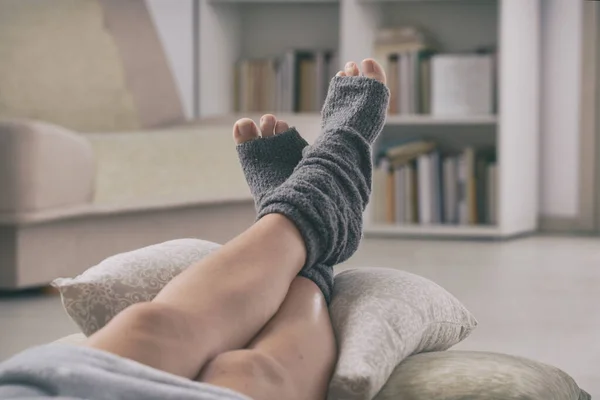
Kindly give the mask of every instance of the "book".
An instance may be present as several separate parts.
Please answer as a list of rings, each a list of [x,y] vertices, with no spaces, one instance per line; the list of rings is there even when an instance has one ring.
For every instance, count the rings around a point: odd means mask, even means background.
[[[409,162],[404,166],[405,172],[405,223],[416,223],[418,220],[418,195],[417,176],[415,168],[414,162]]]
[[[386,197],[385,195],[386,203],[386,213],[385,220],[387,224],[394,224],[396,220],[396,214],[395,183],[393,169],[388,169],[386,177]]]
[[[372,188],[372,193],[370,201],[371,217],[373,223],[378,224],[382,224],[386,222],[386,191],[387,179],[389,167],[389,163],[384,158],[373,171]]]
[[[328,62],[328,67],[327,65],[328,72],[326,82],[326,88],[328,88],[329,82],[337,73],[339,71],[342,69],[340,65],[338,52],[333,51],[329,53]]]
[[[466,160],[467,184],[467,197],[468,219],[468,223],[473,225],[478,223],[477,196],[477,184],[475,176],[475,149],[469,147],[464,150]]]
[[[493,225],[498,223],[498,169],[496,163],[491,163],[487,165],[487,201],[488,217],[487,222]]]
[[[428,153],[432,151],[436,148],[435,142],[427,141],[413,141],[388,148],[385,152],[385,156],[389,159],[393,166],[403,165],[419,157],[420,155]]]
[[[392,114],[397,114],[399,110],[398,103],[399,90],[398,73],[398,55],[393,55],[388,58],[386,72],[388,80],[388,85],[390,92],[390,97],[388,113]]]
[[[439,152],[434,152],[429,154],[430,170],[431,199],[431,205],[432,209],[431,214],[431,223],[441,223],[443,216],[442,191],[441,190],[441,174],[440,157]]]
[[[420,86],[419,90],[420,94],[420,99],[419,110],[421,114],[431,114],[431,61],[428,56],[424,56],[421,61],[420,68],[420,78],[419,82]]]
[[[374,58],[383,66],[391,54],[399,54],[407,52],[424,50],[429,47],[430,41],[426,36],[424,32],[415,27],[406,26],[402,27],[386,28],[378,30],[374,41],[373,52]]]
[[[326,96],[327,90],[327,86],[330,78],[327,66],[328,61],[330,56],[328,52],[324,51],[317,51],[315,54],[315,92],[314,107],[313,111],[318,111],[322,109]]]
[[[442,54],[432,55],[431,62],[432,85],[431,92],[431,109],[433,115],[451,115],[458,116],[491,114],[493,109],[493,63],[491,55],[481,54],[466,54],[462,55]]]
[[[476,205],[477,222],[481,224],[488,223],[488,215],[489,211],[487,205],[487,169],[488,161],[484,155],[478,154],[475,161]]]
[[[298,70],[299,72],[298,93],[297,105],[298,104],[297,112],[311,112],[316,111],[317,106],[316,99],[316,86],[317,82],[316,75],[316,63],[314,59],[309,57],[303,57],[299,61]]]
[[[418,157],[417,162],[418,190],[418,209],[419,223],[424,224],[431,224],[433,221],[433,195],[432,190],[433,186],[432,177],[432,168],[430,156],[428,154],[424,154]]]
[[[395,194],[394,198],[395,202],[395,222],[398,224],[402,224],[406,222],[406,192],[405,194],[406,186],[406,166],[401,166],[393,169],[394,179],[394,184]]]
[[[467,159],[465,154],[461,153],[458,157],[458,166],[457,170],[458,174],[458,181],[457,179],[458,187],[458,206],[457,210],[458,218],[458,224],[465,225],[469,224],[468,195],[468,176]]]
[[[405,115],[411,114],[411,67],[410,53],[405,53],[398,54],[398,93],[398,114]]]
[[[443,161],[443,191],[444,213],[443,223],[454,224],[458,223],[458,159],[455,157],[446,157]]]

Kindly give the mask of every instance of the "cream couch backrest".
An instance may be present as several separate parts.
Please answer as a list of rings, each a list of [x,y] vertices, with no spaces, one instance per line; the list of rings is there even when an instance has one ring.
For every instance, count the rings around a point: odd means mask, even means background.
[[[144,0],[1,0],[0,5],[0,119],[20,118],[46,121],[80,132],[118,131],[155,127],[181,122],[184,118],[181,102],[161,44]]]

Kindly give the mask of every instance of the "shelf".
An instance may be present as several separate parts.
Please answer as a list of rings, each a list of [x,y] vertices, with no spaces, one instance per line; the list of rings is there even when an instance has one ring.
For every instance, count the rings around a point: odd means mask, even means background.
[[[209,2],[212,4],[270,4],[302,4],[306,3],[311,4],[335,4],[339,3],[339,0],[210,0]]]
[[[496,115],[465,116],[455,117],[447,116],[449,117],[426,115],[388,115],[386,122],[386,126],[417,125],[493,125],[497,123],[498,119]]]
[[[369,4],[375,4],[396,3],[469,3],[473,3],[482,2],[482,0],[359,0],[360,3]],[[498,0],[483,0],[483,2],[487,1],[488,2],[493,2]]]
[[[366,225],[364,231],[366,236],[371,237],[435,237],[446,238],[450,237],[467,239],[468,238],[492,239],[501,237],[500,229],[496,226],[471,226],[449,225]]]

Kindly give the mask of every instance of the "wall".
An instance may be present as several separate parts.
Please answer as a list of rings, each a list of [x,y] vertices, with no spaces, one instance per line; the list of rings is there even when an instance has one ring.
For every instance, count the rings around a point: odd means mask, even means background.
[[[192,56],[193,52],[192,29],[192,0],[146,0],[149,9],[157,29],[159,36],[162,41],[172,71],[173,71],[180,94],[187,118],[193,118],[193,60]]]
[[[541,182],[540,211],[543,217],[576,217],[579,209],[579,168],[580,136],[579,128],[580,118],[581,40],[583,2],[570,0],[542,0],[542,55],[541,154]]]

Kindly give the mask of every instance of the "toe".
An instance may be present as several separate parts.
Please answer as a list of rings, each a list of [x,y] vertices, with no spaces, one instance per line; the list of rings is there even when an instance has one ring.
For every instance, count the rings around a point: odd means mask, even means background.
[[[248,118],[244,118],[239,120],[234,124],[233,133],[234,140],[236,144],[240,144],[255,139],[259,136],[259,132],[257,127],[253,120]]]
[[[369,58],[362,61],[362,69],[363,75],[369,78],[377,80],[385,85],[386,82],[386,78],[384,70],[379,63],[374,60]]]
[[[345,66],[345,72],[346,76],[357,76],[359,75],[359,71],[358,67],[355,62],[349,61]]]
[[[270,114],[266,114],[261,117],[260,122],[260,126],[261,136],[264,137],[269,137],[274,135],[275,125],[276,127],[277,120],[275,116]]]
[[[275,126],[275,134],[279,134],[289,130],[289,126],[286,121],[278,120]]]
[[[340,71],[335,75],[338,76],[342,76],[340,77],[346,76],[346,73],[344,71]]]

